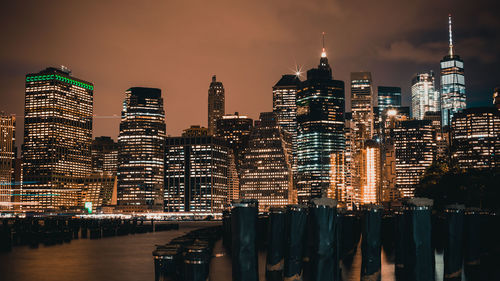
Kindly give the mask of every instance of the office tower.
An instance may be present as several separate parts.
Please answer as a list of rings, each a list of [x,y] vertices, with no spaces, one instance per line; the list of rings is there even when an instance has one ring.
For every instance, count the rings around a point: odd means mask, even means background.
[[[117,175],[118,157],[118,143],[114,141],[111,137],[105,136],[100,137],[96,137],[92,142],[91,148],[92,154],[92,173],[104,174],[109,175]]]
[[[26,76],[24,135],[23,154],[23,171],[22,200],[26,209],[38,210],[59,209],[66,209],[76,207],[79,203],[80,193],[80,180],[91,174],[91,144],[92,140],[93,84],[72,76],[70,71],[64,67],[60,69],[50,68]]]
[[[435,151],[435,143],[433,142],[432,127],[432,122],[429,120],[413,120],[409,121],[400,121],[392,131],[396,160],[396,186],[401,197],[413,197],[415,188],[418,184],[425,171],[433,163],[433,155]]]
[[[497,88],[496,87],[493,95],[493,104],[499,111],[500,109],[500,87]]]
[[[359,202],[359,197],[356,197],[360,194],[355,192],[355,187],[353,183],[353,173],[355,165],[354,160],[355,143],[354,126],[355,126],[350,114],[346,113],[345,126],[345,140],[346,142],[344,156],[344,191],[340,193],[336,199],[343,204],[349,209],[352,209],[355,202]]]
[[[449,25],[449,53],[445,56],[443,58],[440,63],[441,71],[441,107],[443,126],[449,126],[453,115],[461,110],[466,108],[466,98],[463,60],[455,53],[453,47],[451,19],[451,14],[448,21]]]
[[[411,91],[412,93],[411,100],[412,118],[419,120],[422,120],[425,112],[432,111],[440,111],[439,92],[435,88],[435,81],[434,72],[432,71],[429,73],[424,73],[418,74],[413,78],[412,83]]]
[[[15,116],[6,114],[0,111],[0,210],[7,210],[12,208],[12,190],[14,186],[15,179],[14,175],[16,154],[15,139],[15,134],[16,120]]]
[[[88,177],[83,180],[82,187],[82,195],[81,206],[88,208],[89,204],[93,210],[101,210],[103,206],[106,206],[114,204],[112,203],[113,192],[116,188],[117,182],[114,175],[110,174],[101,174],[95,173]]]
[[[379,113],[381,113],[387,108],[396,108],[401,106],[401,88],[399,87],[395,87],[379,86],[378,89],[378,109]]]
[[[273,86],[273,111],[276,115],[277,121],[280,126],[292,136],[292,151],[293,159],[292,163],[293,171],[296,172],[296,161],[295,157],[296,149],[297,125],[296,114],[296,103],[297,89],[301,81],[297,75],[283,75],[281,79]]]
[[[207,136],[209,135],[209,131],[207,128],[199,126],[200,125],[192,125],[190,128],[183,130],[183,134],[182,135],[186,137],[198,137]]]
[[[225,140],[228,146],[232,151],[234,155],[237,169],[239,167],[243,158],[244,151],[248,146],[249,137],[253,126],[253,120],[245,116],[241,115],[237,112],[233,115],[225,115],[217,121],[217,129],[216,136]]]
[[[360,204],[374,204],[379,202],[381,197],[379,193],[381,189],[381,172],[380,159],[381,161],[380,152],[380,144],[373,140],[367,140],[364,144],[364,146],[361,150],[361,170],[361,181]]]
[[[436,145],[436,152],[434,156],[434,160],[444,162],[447,160],[448,150],[448,134],[444,133],[442,126],[441,119],[442,117],[441,112],[436,111],[436,112],[429,111],[424,114],[423,120],[430,120],[432,125],[433,131],[433,140]]]
[[[212,77],[212,81],[210,84],[208,92],[208,126],[209,134],[214,135],[217,130],[217,120],[221,118],[225,113],[225,91],[222,82],[216,81],[216,77],[214,74]]]
[[[229,160],[228,156],[229,150],[224,140],[211,135],[207,136],[196,136],[184,135],[180,137],[167,137],[165,151],[165,175],[164,210],[167,212],[222,212],[224,205],[228,203],[228,166]]]
[[[451,127],[452,153],[453,162],[458,168],[465,169],[475,168],[475,169],[500,167],[500,111],[493,107],[479,107],[466,109],[454,114]]]
[[[373,105],[372,103],[373,99],[372,78],[370,72],[353,72],[351,75],[351,105],[352,119],[355,125],[354,129],[355,129],[356,140],[359,144],[359,148],[363,147],[363,142],[372,138],[373,134]]]
[[[301,83],[297,92],[297,122],[298,126],[297,137],[297,190],[299,203],[306,203],[312,198],[326,196],[330,186],[331,156],[339,154],[343,154],[345,149],[344,114],[344,81],[332,80],[332,71],[329,65],[325,49],[323,49],[318,67],[308,70],[307,79]]]
[[[281,128],[277,121],[276,115],[272,112],[265,112],[260,114],[260,120],[256,121],[251,133],[248,147],[246,150],[242,165],[242,169],[240,185],[240,194],[243,199],[255,199],[259,201],[259,210],[266,211],[273,207],[283,207],[294,201],[292,197],[293,180],[292,167],[292,138],[291,134]]]
[[[235,200],[239,199],[240,198],[239,194],[240,190],[240,183],[238,169],[237,169],[235,157],[233,151],[229,148],[228,157],[228,194],[227,203],[229,204]]]
[[[163,100],[160,89],[153,88],[133,87],[125,92],[126,97],[123,104],[118,142],[119,146],[118,159],[118,202],[119,208],[125,211],[136,211],[159,210],[163,209],[164,153],[165,123]]]

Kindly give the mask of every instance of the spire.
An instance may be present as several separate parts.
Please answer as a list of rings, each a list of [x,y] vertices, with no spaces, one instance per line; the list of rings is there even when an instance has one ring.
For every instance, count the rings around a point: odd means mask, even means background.
[[[325,43],[325,32],[322,32],[322,51],[321,56],[322,58],[326,58],[327,54],[326,56]]]
[[[451,14],[449,14],[449,19],[448,23],[449,27],[449,54],[452,58],[453,54],[453,47],[452,30],[452,21]]]

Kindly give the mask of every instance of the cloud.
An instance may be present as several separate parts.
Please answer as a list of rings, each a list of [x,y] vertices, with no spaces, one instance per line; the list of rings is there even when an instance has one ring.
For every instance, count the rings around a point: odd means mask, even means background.
[[[391,43],[388,47],[384,48],[379,48],[377,52],[379,58],[383,60],[407,61],[419,63],[430,63],[438,61],[446,53],[447,47],[445,43],[437,42],[433,42],[415,45],[407,41],[397,41]]]

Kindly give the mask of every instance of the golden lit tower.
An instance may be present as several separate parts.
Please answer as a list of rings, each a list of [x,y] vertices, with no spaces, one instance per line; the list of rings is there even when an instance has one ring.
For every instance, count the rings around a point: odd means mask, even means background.
[[[57,209],[65,209],[77,206],[81,194],[79,181],[91,174],[91,158],[93,95],[94,87],[92,83],[73,77],[68,69],[63,67],[60,69],[48,68],[40,72],[26,75],[24,136],[23,153],[23,168],[22,201],[26,203],[26,208],[38,210]]]
[[[217,120],[221,118],[225,113],[225,91],[222,82],[216,81],[216,77],[214,74],[212,77],[212,81],[210,84],[208,92],[208,127],[210,135],[214,135],[217,130]]]
[[[14,167],[16,155],[15,138],[15,132],[16,120],[15,116],[5,114],[0,111],[0,210],[10,209],[11,205],[11,197],[14,179]]]

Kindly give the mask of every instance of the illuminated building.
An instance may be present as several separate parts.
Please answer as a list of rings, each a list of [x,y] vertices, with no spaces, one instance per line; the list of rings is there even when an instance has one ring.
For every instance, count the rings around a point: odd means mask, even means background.
[[[230,149],[229,148],[228,157],[228,194],[227,203],[229,204],[235,200],[239,199],[240,198],[239,194],[240,190],[240,182],[239,175],[234,154],[232,150]]]
[[[463,60],[459,56],[454,53],[452,36],[451,15],[449,17],[449,53],[440,61],[441,73],[441,107],[443,126],[447,126],[450,125],[453,115],[461,110],[466,108],[466,94],[465,89],[464,66]],[[431,110],[435,112],[440,110]]]
[[[16,118],[12,115],[8,115],[0,111],[0,210],[10,209],[11,207],[12,196],[15,179],[14,175],[16,154],[15,139]]]
[[[354,127],[354,123],[350,117],[350,114],[346,113],[345,126],[345,140],[346,142],[344,156],[344,190],[336,199],[340,202],[345,203],[347,208],[352,209],[354,203],[359,201],[358,192],[359,186],[354,185],[353,173],[355,165],[354,161],[355,141]]]
[[[237,112],[233,115],[224,115],[217,123],[217,129],[216,136],[223,139],[227,142],[228,147],[232,150],[235,158],[237,169],[240,166],[243,156],[244,151],[248,145],[248,143],[252,127],[253,127],[253,120],[245,116],[241,115]]]
[[[431,111],[435,112],[440,111],[440,107],[439,92],[435,88],[435,81],[434,72],[432,71],[429,73],[424,73],[418,74],[414,77],[412,81],[411,94],[411,100],[412,118],[419,120],[423,120],[425,112]]]
[[[194,136],[184,135],[180,137],[167,137],[165,151],[165,173],[164,210],[167,212],[222,212],[224,205],[228,203],[228,176],[229,150],[224,140],[213,136]]]
[[[494,168],[500,166],[500,112],[494,107],[481,107],[477,108],[469,108],[455,114],[452,120],[452,129],[451,133],[452,145],[452,158],[454,163],[460,168],[467,169],[474,168],[478,169],[483,168]]]
[[[291,135],[280,127],[277,121],[276,115],[272,112],[260,113],[260,120],[256,121],[250,137],[249,144],[243,161],[240,185],[240,196],[245,199],[255,199],[259,201],[259,207],[260,211],[266,211],[271,207],[283,207],[293,202],[292,193],[293,184],[292,163],[292,150]]]
[[[379,193],[381,184],[380,150],[380,146],[377,142],[372,140],[369,140],[364,143],[364,148],[362,148],[360,153],[361,157],[361,179],[360,202],[362,204],[374,204],[379,202],[381,197]]]
[[[113,193],[116,188],[116,176],[109,174],[104,174],[96,173],[84,179],[82,186],[82,193],[81,206],[84,207],[85,203],[92,202],[92,209],[96,210],[108,205],[116,204],[116,202],[112,202]]]
[[[80,184],[81,180],[91,174],[91,153],[92,131],[93,95],[94,87],[92,83],[73,77],[68,69],[64,67],[60,69],[48,68],[38,73],[26,74],[24,134],[23,155],[23,169],[22,199],[25,208],[34,210],[65,209],[77,207],[81,196]]]
[[[216,81],[216,77],[214,74],[212,77],[212,81],[210,84],[208,92],[208,126],[209,134],[214,135],[217,130],[217,120],[221,118],[225,113],[225,91],[222,82]]]
[[[435,144],[433,141],[433,133],[432,122],[429,120],[411,120],[398,122],[392,132],[392,137],[394,145],[396,160],[396,186],[401,197],[413,197],[415,188],[427,168],[432,164],[435,151]]]
[[[91,145],[92,153],[92,172],[95,173],[111,175],[117,175],[118,155],[118,143],[114,141],[111,137],[102,136],[100,137],[96,137],[92,142],[92,147]]]
[[[436,145],[436,151],[435,155],[434,160],[445,161],[447,157],[448,153],[448,134],[445,134],[442,127],[441,119],[442,117],[441,112],[433,112],[429,111],[424,114],[423,120],[430,120],[432,125],[433,131],[433,140]]]
[[[401,88],[399,87],[395,87],[379,86],[378,89],[378,98],[377,96],[378,102],[378,109],[379,113],[381,113],[387,108],[393,108],[400,107],[401,105]]]
[[[125,211],[138,211],[159,210],[163,209],[164,155],[165,121],[161,89],[152,88],[134,87],[125,91],[126,97],[123,104],[118,142],[119,146],[118,159],[118,207]]]
[[[297,190],[299,203],[306,203],[312,198],[326,196],[330,185],[331,155],[335,153],[343,153],[345,149],[344,114],[344,81],[332,80],[332,71],[328,62],[324,47],[318,67],[307,71],[307,79],[301,83],[297,92],[297,122],[298,126],[297,139]]]
[[[354,123],[355,137],[357,143],[357,147],[362,148],[365,140],[370,140],[373,135],[373,107],[372,102],[373,98],[372,79],[370,72],[353,72],[351,75],[351,105],[352,119]]]
[[[499,88],[495,88],[495,90],[493,96],[493,104],[499,111],[500,109],[500,86]]]
[[[273,86],[273,111],[276,115],[277,121],[280,126],[292,136],[292,140],[293,154],[297,153],[296,152],[297,120],[296,119],[296,103],[297,89],[301,81],[297,75],[283,75],[281,79]],[[295,173],[296,167],[295,154],[292,166]]]
[[[189,128],[184,130],[182,135],[186,137],[200,137],[207,136],[209,135],[209,131],[207,128],[199,126],[200,125],[194,125]]]

